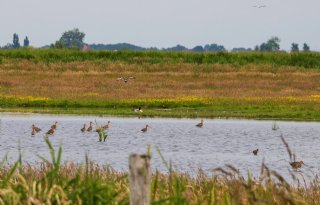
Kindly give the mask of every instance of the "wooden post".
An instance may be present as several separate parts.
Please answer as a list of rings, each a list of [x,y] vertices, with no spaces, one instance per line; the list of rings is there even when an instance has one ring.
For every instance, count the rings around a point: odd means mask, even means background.
[[[150,193],[151,175],[150,156],[148,155],[142,155],[132,154],[129,158],[129,172],[130,194],[130,205],[149,205],[150,203]]]

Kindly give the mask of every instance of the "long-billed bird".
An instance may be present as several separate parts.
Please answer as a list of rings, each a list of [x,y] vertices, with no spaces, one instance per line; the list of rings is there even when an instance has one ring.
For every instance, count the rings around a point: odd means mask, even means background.
[[[105,125],[101,127],[104,129],[108,129],[109,128],[109,124],[112,122],[108,121],[109,122]]]
[[[81,131],[84,132],[86,131],[86,125],[85,122],[83,128],[81,128]]]
[[[127,83],[129,79],[136,79],[136,78],[132,76],[127,76],[129,77],[120,77],[116,79],[119,81],[121,80],[125,83]]]
[[[52,128],[45,133],[49,135],[55,134],[54,133],[54,129]]]
[[[57,120],[51,127],[51,129],[56,129],[57,127],[57,122],[58,124]]]
[[[109,120],[107,124],[96,129],[95,132],[101,132],[109,128],[109,124],[111,123]]]
[[[301,166],[305,164],[304,163],[303,161],[296,161],[288,163],[292,166],[291,167],[295,169],[303,167]]]
[[[201,122],[196,125],[197,127],[202,128],[204,123],[204,121],[202,119]]]
[[[32,127],[32,130],[31,135],[35,135],[36,133],[35,127]]]
[[[87,130],[88,131],[92,131],[93,127],[92,129],[92,122],[90,120],[90,125]]]
[[[36,127],[33,123],[32,128],[33,130],[34,128],[35,132],[40,132],[42,130],[38,127]]]
[[[143,132],[147,132],[149,125],[146,125],[146,127],[140,130]]]

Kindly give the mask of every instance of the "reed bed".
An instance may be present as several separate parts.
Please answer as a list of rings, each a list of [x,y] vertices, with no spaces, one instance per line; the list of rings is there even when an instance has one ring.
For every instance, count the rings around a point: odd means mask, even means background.
[[[61,163],[62,150],[61,146],[56,152],[53,148],[49,140],[46,139],[51,156],[49,160],[45,159],[38,165],[22,164],[19,159],[14,165],[7,165],[4,157],[0,165],[0,204],[129,204],[129,194],[130,196],[128,174],[125,172],[119,172],[108,166],[98,165],[92,162],[86,156],[84,164],[77,164],[69,162]],[[290,172],[292,176],[292,183],[287,182],[284,178],[275,171],[269,169],[266,165],[262,163],[261,168],[261,174],[259,178],[251,178],[250,172],[245,178],[233,165],[226,165],[225,167],[214,169],[211,174],[206,174],[200,169],[197,174],[192,176],[187,173],[180,173],[169,168],[172,167],[165,162],[169,166],[168,172],[164,173],[153,171],[150,195],[151,197],[151,204],[197,204],[220,205],[224,204],[228,205],[235,204],[275,204],[279,205],[286,204],[320,204],[319,180],[316,178],[308,184],[303,182],[303,178],[300,173]],[[287,150],[291,153],[289,145],[285,143]]]

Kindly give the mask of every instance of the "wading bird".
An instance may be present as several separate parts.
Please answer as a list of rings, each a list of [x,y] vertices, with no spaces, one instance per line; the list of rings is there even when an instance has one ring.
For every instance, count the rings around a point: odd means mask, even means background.
[[[147,124],[146,127],[140,130],[143,132],[147,132],[149,126]]]
[[[109,124],[112,122],[108,121],[109,122],[105,125],[101,127],[104,129],[108,129],[109,128]]]
[[[94,131],[96,132],[100,132],[104,130],[101,126],[100,128],[98,128]]]
[[[36,133],[35,127],[33,125],[31,135],[35,135]]]
[[[52,127],[50,130],[45,133],[51,135],[54,134],[54,129]]]
[[[57,120],[51,127],[51,129],[56,129],[57,127],[57,122],[58,124]]]
[[[127,76],[129,77],[121,77],[117,78],[118,81],[122,80],[123,82],[127,83],[129,79],[135,79],[135,77],[131,76]]]
[[[256,155],[258,154],[259,149],[255,149],[257,150],[253,150],[253,154]]]
[[[92,122],[90,120],[90,125],[87,130],[88,131],[92,131]]]
[[[196,125],[196,126],[200,128],[203,127],[203,120],[201,120],[201,122]]]
[[[36,127],[33,123],[32,128],[33,130],[34,128],[35,132],[38,132],[42,130],[38,127]]]
[[[85,122],[83,128],[81,128],[81,131],[84,132],[86,131],[86,125]]]
[[[107,122],[109,123],[96,129],[95,132],[101,132],[109,128],[110,121]]]
[[[304,165],[304,162],[303,161],[293,161],[295,162],[290,162],[291,167],[295,169],[300,168],[302,167],[300,166]]]

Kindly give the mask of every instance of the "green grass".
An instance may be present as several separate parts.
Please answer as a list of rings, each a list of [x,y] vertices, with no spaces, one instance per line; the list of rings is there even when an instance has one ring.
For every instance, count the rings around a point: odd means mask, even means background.
[[[256,52],[234,53],[221,52],[215,53],[203,53],[181,52],[171,52],[149,51],[98,51],[84,52],[73,50],[36,49],[17,49],[13,50],[0,50],[0,63],[3,63],[5,59],[22,59],[45,63],[84,61],[120,61],[132,64],[143,64],[147,63],[150,64],[184,63],[205,64],[210,64],[214,63],[219,64],[243,65],[250,64],[270,64],[276,66],[291,66],[307,68],[320,68],[320,53],[316,53],[310,52],[306,53],[302,52],[298,53],[270,53]]]
[[[262,100],[259,98],[216,98],[212,99],[206,98],[200,98],[164,99],[125,100],[99,101],[76,101],[45,99],[41,99],[6,97],[0,97],[0,107],[2,112],[26,112],[60,114],[74,114],[97,115],[131,116],[150,117],[157,117],[198,118],[202,117],[209,118],[233,118],[263,119],[320,121],[320,102],[307,100],[298,98],[294,100],[285,98],[271,98]],[[143,111],[142,113],[133,112],[133,108],[136,108],[141,106]]]
[[[16,50],[0,50],[0,70],[3,76],[0,80],[0,111],[26,111],[46,113],[111,115],[126,116],[161,117],[210,117],[229,117],[263,119],[314,120],[320,121],[320,98],[315,96],[319,96],[318,73],[320,66],[320,53],[263,53],[259,52],[237,53],[193,53],[189,52],[129,51],[100,51],[84,52],[72,50],[34,49],[18,49]],[[116,79],[123,75],[134,75],[138,79],[127,84],[121,84]],[[132,113],[132,109],[142,106],[144,113]],[[190,93],[191,96],[184,97]]]

